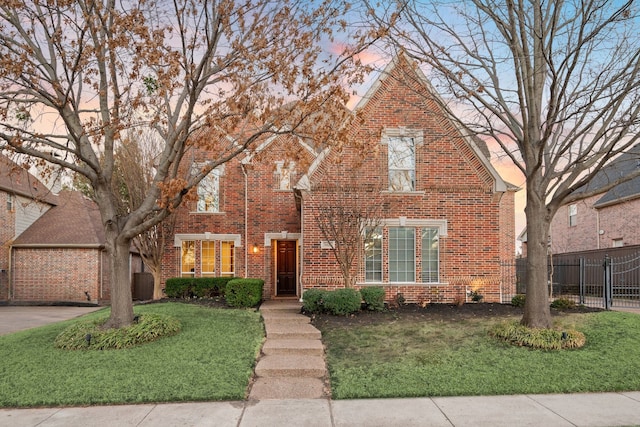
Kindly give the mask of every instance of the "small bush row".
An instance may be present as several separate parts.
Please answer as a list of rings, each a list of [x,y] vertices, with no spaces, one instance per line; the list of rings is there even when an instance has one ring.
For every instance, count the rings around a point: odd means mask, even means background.
[[[586,341],[584,334],[575,330],[570,330],[562,331],[551,329],[529,328],[516,321],[514,322],[502,322],[493,327],[490,331],[490,335],[507,342],[515,345],[547,350],[573,349],[583,347]]]
[[[567,298],[561,298],[556,299],[550,303],[550,308],[561,309],[572,309],[576,307],[576,303],[572,300]],[[511,304],[516,307],[524,307],[526,299],[526,296],[523,294],[518,294],[511,299]]]
[[[258,279],[226,277],[214,277],[210,278],[172,278],[167,280],[165,286],[165,294],[170,298],[188,299],[195,298],[211,298],[219,296],[223,296],[227,304],[232,307],[253,307],[259,304],[262,298],[264,283],[263,279]]]
[[[106,316],[95,320],[75,323],[60,333],[56,338],[54,342],[55,347],[62,349],[73,350],[88,349],[97,350],[120,349],[131,347],[158,339],[165,336],[175,335],[180,331],[181,325],[178,319],[165,315],[147,313],[136,316],[136,322],[127,327],[121,328],[104,329],[103,325],[107,320]]]
[[[176,298],[185,299],[197,297],[198,298],[211,298],[217,296],[223,296],[228,282],[235,279],[234,277],[203,277],[199,278],[171,278],[166,281],[165,288],[165,294],[170,298]]]
[[[317,289],[309,289],[304,292],[303,299],[303,308],[306,313],[329,313],[335,315],[348,315],[360,311],[363,307],[368,310],[376,311],[380,311],[384,310],[384,300],[385,292],[383,288],[379,287],[365,287],[359,291],[352,288],[337,289],[332,291]]]

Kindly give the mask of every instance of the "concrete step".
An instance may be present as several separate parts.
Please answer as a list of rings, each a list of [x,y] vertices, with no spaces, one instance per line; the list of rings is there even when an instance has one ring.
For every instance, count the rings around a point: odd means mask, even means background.
[[[259,312],[276,311],[288,311],[290,312],[301,313],[302,303],[295,301],[267,301],[260,305]]]
[[[306,323],[295,324],[291,323],[277,323],[273,324],[265,321],[266,339],[321,339],[321,335],[320,331],[310,324]]]
[[[255,372],[258,377],[290,377],[299,378],[304,377],[321,378],[326,375],[326,365],[323,357],[317,356],[310,356],[306,355],[302,356],[282,355],[268,355],[261,358],[256,365]]]
[[[250,391],[249,399],[261,400],[276,399],[312,399],[327,398],[327,393],[323,380],[316,378],[294,378],[283,377],[279,378],[257,378]]]
[[[264,320],[275,323],[287,323],[291,322],[304,323],[310,323],[310,318],[304,315],[286,311],[268,311],[266,312],[260,312]]]
[[[323,356],[324,352],[324,348],[320,340],[312,339],[267,339],[262,348],[262,352],[266,355],[302,355]]]

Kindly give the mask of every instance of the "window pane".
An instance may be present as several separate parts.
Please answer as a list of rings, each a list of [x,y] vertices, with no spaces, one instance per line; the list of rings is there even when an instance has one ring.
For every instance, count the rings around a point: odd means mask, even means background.
[[[382,282],[382,230],[379,228],[372,229],[368,228],[366,231],[367,235],[364,243],[365,255],[365,282]]]
[[[201,262],[202,277],[213,277],[215,274],[215,241],[202,241]]]
[[[219,188],[220,172],[218,169],[214,169],[205,177],[201,181],[198,186],[197,191],[198,196],[197,209],[198,212],[219,212]]]
[[[389,228],[389,276],[390,282],[415,282],[415,229],[411,228]]]
[[[392,191],[413,191],[415,188],[415,151],[413,138],[390,138],[388,144],[388,158],[389,180],[389,189]]]
[[[429,283],[435,283],[439,282],[439,243],[438,228],[425,228],[422,232],[422,282]]]
[[[182,277],[193,277],[195,270],[195,241],[183,241],[181,248],[181,273]]]
[[[222,242],[221,255],[221,275],[226,276],[233,277],[235,272],[234,267],[234,242]]]

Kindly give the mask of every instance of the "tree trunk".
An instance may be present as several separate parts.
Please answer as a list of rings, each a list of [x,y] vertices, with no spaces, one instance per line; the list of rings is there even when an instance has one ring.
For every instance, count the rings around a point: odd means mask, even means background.
[[[158,300],[163,298],[163,292],[161,284],[161,278],[160,269],[152,269],[152,273],[154,281],[153,300]]]
[[[544,199],[536,194],[535,181],[531,185],[527,182],[527,204],[525,210],[527,222],[527,232],[526,297],[523,317],[521,323],[526,326],[534,328],[550,328],[552,324],[549,302],[547,263],[547,255],[548,235],[550,223],[550,217]]]
[[[108,241],[107,244],[111,274],[111,315],[105,326],[111,328],[119,328],[130,325],[133,321],[133,310],[131,286],[130,264],[129,262],[131,239],[118,239],[115,234],[106,237]]]

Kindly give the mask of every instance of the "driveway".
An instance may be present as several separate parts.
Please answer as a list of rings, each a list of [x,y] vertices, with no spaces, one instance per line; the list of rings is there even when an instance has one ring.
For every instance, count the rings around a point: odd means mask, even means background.
[[[0,335],[3,335],[18,331],[32,328],[77,317],[90,312],[100,309],[102,307],[79,307],[57,306],[0,306]]]

